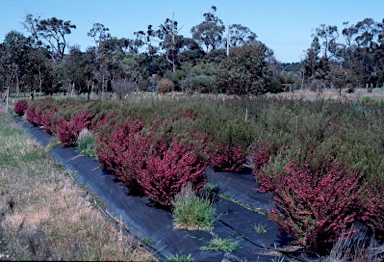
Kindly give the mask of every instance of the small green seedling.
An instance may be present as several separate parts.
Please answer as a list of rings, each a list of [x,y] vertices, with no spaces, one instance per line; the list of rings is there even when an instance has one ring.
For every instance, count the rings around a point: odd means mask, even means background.
[[[214,237],[207,245],[202,247],[201,250],[205,251],[212,250],[220,250],[228,252],[232,252],[239,247],[239,241],[231,239],[230,237],[224,238],[220,238],[216,235],[214,235]]]
[[[253,229],[256,233],[266,233],[267,231],[267,225],[266,225],[262,223],[257,223],[259,224],[254,224]]]
[[[184,254],[181,255],[177,254],[175,255],[173,255],[169,257],[168,256],[166,262],[192,262],[193,260],[191,254],[186,255]]]

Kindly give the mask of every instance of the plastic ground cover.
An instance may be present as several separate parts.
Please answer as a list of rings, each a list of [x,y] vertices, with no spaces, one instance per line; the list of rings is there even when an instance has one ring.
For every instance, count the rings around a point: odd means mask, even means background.
[[[223,172],[216,172],[211,168],[207,169],[206,174],[210,183],[218,185],[219,194],[215,196],[216,220],[212,233],[198,230],[187,230],[174,227],[171,212],[154,204],[149,198],[132,194],[128,188],[116,182],[116,176],[100,169],[98,162],[92,158],[79,155],[75,148],[63,148],[59,143],[49,154],[71,170],[77,171],[76,181],[87,186],[97,198],[103,202],[108,213],[118,221],[122,221],[126,226],[129,232],[135,235],[160,261],[165,261],[167,257],[178,254],[191,255],[195,261],[272,261],[276,256],[274,249],[284,247],[287,243],[287,236],[279,231],[274,223],[258,212],[259,209],[272,210],[274,201],[270,195],[258,193],[253,189],[258,185],[250,173],[242,174]],[[239,248],[231,253],[211,250],[202,252],[202,247],[207,245],[214,235],[223,238],[230,238],[239,242]],[[27,122],[18,120],[21,127],[29,133],[31,137],[44,147],[48,145],[53,136],[44,132],[41,128],[33,126]],[[219,196],[220,194],[236,199],[253,208],[253,210]],[[267,228],[267,233],[256,233],[254,227],[258,225],[262,225]],[[284,261],[288,261],[286,257]]]

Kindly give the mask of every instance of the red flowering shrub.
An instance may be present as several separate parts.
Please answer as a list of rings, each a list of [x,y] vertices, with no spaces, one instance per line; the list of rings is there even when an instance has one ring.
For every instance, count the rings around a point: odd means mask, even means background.
[[[161,139],[156,141],[157,146],[154,147],[147,143],[147,139],[141,140],[142,146],[138,156],[141,163],[141,170],[138,170],[138,182],[147,196],[161,204],[171,206],[171,199],[175,197],[188,182],[191,182],[196,190],[200,190],[206,181],[204,175],[207,164],[199,154],[199,149],[194,145],[179,141],[175,139],[168,143]]]
[[[91,122],[90,129],[93,130],[98,131],[101,126],[105,125],[108,121],[114,117],[115,117],[116,113],[114,112],[110,112],[112,113],[107,114],[103,112],[99,115],[101,116],[94,117]]]
[[[57,101],[55,99],[51,98],[44,98],[36,101],[29,105],[27,110],[26,113],[26,118],[28,122],[35,126],[44,126],[44,128],[48,131],[50,125],[52,128],[52,118],[53,117],[45,115],[47,114],[51,115],[51,110],[57,111],[57,109],[56,105]]]
[[[135,176],[135,172],[137,168],[138,159],[136,154],[140,150],[138,142],[141,137],[141,131],[144,127],[143,123],[137,120],[133,120],[127,119],[125,123],[108,126],[109,127],[103,129],[98,135],[96,150],[96,155],[99,160],[100,164],[103,168],[112,172],[118,176],[118,179],[131,188],[137,186],[137,180]]]
[[[263,139],[259,144],[257,151],[255,147],[252,148],[253,152],[252,159],[253,166],[252,167],[252,171],[256,179],[260,186],[256,191],[263,192],[273,191],[277,182],[279,181],[278,174],[271,175],[268,171],[262,171],[260,170],[263,166],[269,162],[271,155],[271,144],[267,144]]]
[[[28,122],[34,126],[39,126],[40,124],[40,119],[37,114],[36,109],[37,111],[37,106],[36,104],[32,104],[30,105],[29,105],[25,113],[26,114],[26,118]]]
[[[255,170],[260,170],[260,168],[269,162],[270,157],[271,153],[271,148],[270,150],[271,145],[266,143],[264,140],[262,140],[258,148],[258,152],[253,154],[252,157],[252,162]],[[256,151],[256,149],[254,146],[251,150]]]
[[[40,111],[38,115],[40,116],[40,123],[48,134],[52,134],[54,124],[53,121],[53,117],[57,111],[57,107],[55,106],[48,105]]]
[[[18,100],[14,106],[14,112],[19,116],[23,116],[25,113],[28,107],[28,102],[25,100],[19,100],[19,102]]]
[[[280,176],[279,186],[275,190],[276,209],[270,213],[270,218],[276,222],[280,229],[295,238],[297,244],[301,245],[321,253],[329,251],[333,244],[343,233],[348,231],[357,218],[359,197],[362,191],[360,186],[360,182],[362,175],[357,173],[349,175],[346,174],[341,165],[329,160],[321,171],[315,172],[310,168],[309,164],[301,165],[294,161],[290,162],[285,168],[285,175]]]
[[[361,196],[361,203],[360,203],[363,208],[363,214],[362,219],[366,222],[368,226],[374,233],[376,237],[380,239],[384,239],[384,189],[383,182],[377,181],[376,187],[377,188],[373,189],[373,185],[366,187],[366,194]]]
[[[168,141],[163,137],[157,135],[155,131],[151,130],[143,131],[144,125],[139,121],[135,121],[129,120],[129,123],[114,125],[105,128],[99,133],[97,145],[96,154],[100,162],[102,167],[113,172],[117,175],[118,179],[132,189],[142,191],[152,199],[164,205],[171,205],[171,200],[181,189],[189,181],[193,183],[197,191],[201,188],[205,182],[204,172],[206,167],[206,161],[203,159],[201,149],[201,141],[196,141],[197,137],[193,135],[183,136],[190,138],[189,142],[181,137]],[[154,126],[158,125],[159,121],[155,121]]]
[[[235,172],[239,171],[240,165],[246,162],[248,156],[246,151],[239,145],[235,146],[235,145],[226,144],[228,145],[218,145],[216,149],[213,154],[211,161],[212,164],[216,169],[224,171]]]
[[[72,115],[68,121],[61,117],[57,119],[56,126],[56,134],[58,139],[62,142],[64,147],[75,146],[77,142],[76,141],[80,131],[89,126],[92,116],[84,110]]]

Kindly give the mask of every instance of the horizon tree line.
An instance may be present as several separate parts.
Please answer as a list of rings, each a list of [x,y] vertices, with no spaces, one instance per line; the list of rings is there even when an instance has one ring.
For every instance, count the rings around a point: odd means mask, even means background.
[[[224,23],[216,14],[217,8],[212,6],[210,11],[203,15],[203,21],[190,29],[191,37],[186,37],[180,34],[180,28],[173,16],[158,26],[148,25],[146,30],[136,31],[132,39],[113,37],[106,26],[96,22],[87,34],[94,40],[94,46],[88,47],[84,53],[78,45],[68,46],[66,38],[77,26],[70,21],[65,21],[55,17],[44,19],[28,14],[22,24],[29,35],[25,36],[20,32],[13,30],[6,35],[3,43],[0,43],[0,85],[2,89],[17,93],[38,91],[50,94],[61,91],[73,95],[97,93],[102,97],[108,92],[114,92],[120,96],[136,91],[154,91],[160,80],[164,78],[171,80],[174,85],[171,91],[181,91],[211,93],[222,93],[244,95],[258,95],[268,92],[283,92],[283,85],[294,85],[294,88],[305,86],[312,88],[348,88],[352,90],[357,86],[368,85],[368,87],[381,85],[384,81],[384,49],[383,24],[368,18],[348,27],[348,22],[341,33],[344,41],[339,43],[340,34],[336,26],[321,25],[316,29],[311,46],[306,51],[306,58],[299,63],[282,64],[273,56],[273,50],[257,39],[257,35],[247,27],[239,24],[231,25],[228,39],[225,34],[226,29]],[[230,46],[230,56],[226,52],[226,46]]]

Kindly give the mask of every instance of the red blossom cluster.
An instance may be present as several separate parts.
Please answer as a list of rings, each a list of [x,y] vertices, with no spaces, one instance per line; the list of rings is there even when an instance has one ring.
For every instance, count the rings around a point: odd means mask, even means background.
[[[216,169],[224,171],[233,172],[238,172],[241,164],[245,163],[248,157],[248,155],[246,151],[239,145],[232,145],[226,144],[228,145],[217,145],[216,149],[212,157],[211,162]]]
[[[54,125],[53,118],[55,114],[57,111],[57,107],[52,105],[47,105],[37,114],[40,119],[40,125],[42,125],[44,129],[48,134],[52,134]]]
[[[39,126],[41,122],[39,117],[37,113],[38,106],[36,105],[38,104],[32,104],[27,108],[26,113],[26,118],[28,122],[34,126]]]
[[[152,130],[143,130],[144,126],[143,123],[137,120],[129,120],[122,124],[110,126],[109,130],[100,133],[98,139],[98,144],[96,153],[102,167],[115,173],[118,177],[118,179],[131,188],[144,192],[147,196],[161,204],[171,206],[171,200],[188,182],[192,182],[197,191],[206,183],[204,175],[207,163],[200,153],[200,149],[193,140],[195,136],[189,135],[190,141],[183,140],[175,138],[169,141],[161,137],[156,136],[156,132]]]
[[[375,191],[370,184],[366,186],[365,194],[362,195],[361,199],[360,204],[363,208],[364,212],[363,213],[362,220],[366,222],[369,228],[374,232],[376,237],[380,239],[384,239],[384,185],[381,183],[378,184],[380,185],[376,187]]]
[[[274,198],[276,202],[276,209],[270,213],[270,218],[276,222],[281,230],[288,233],[296,239],[296,243],[313,250],[321,252],[325,250],[330,250],[333,244],[343,233],[351,229],[352,224],[358,220],[360,211],[359,206],[363,189],[361,185],[362,174],[356,173],[352,174],[348,174],[341,164],[337,163],[330,158],[328,161],[322,161],[315,171],[308,163],[301,164],[297,161],[290,161],[285,167],[284,171],[269,180],[276,180],[267,182],[267,176],[263,177],[263,181],[269,183],[269,186],[262,188],[264,192],[270,187],[274,186]]]
[[[256,190],[259,192],[266,192],[275,190],[276,186],[275,185],[275,180],[270,178],[272,177],[268,172],[264,171],[262,173],[261,169],[263,166],[269,162],[271,155],[271,145],[266,143],[266,141],[262,140],[259,145],[257,150],[256,147],[252,147],[252,151],[254,152],[252,156],[252,161],[253,165],[252,169],[253,173],[257,178],[257,182],[261,185]],[[275,177],[276,177],[276,175],[272,175]]]
[[[77,145],[77,138],[80,132],[85,128],[89,126],[92,116],[86,111],[84,110],[72,115],[68,121],[61,117],[58,118],[55,126],[56,128],[56,134],[58,138],[63,144],[64,147],[73,146]]]
[[[16,102],[14,106],[14,112],[19,116],[23,116],[25,113],[28,107],[28,102],[25,100],[20,100]]]

